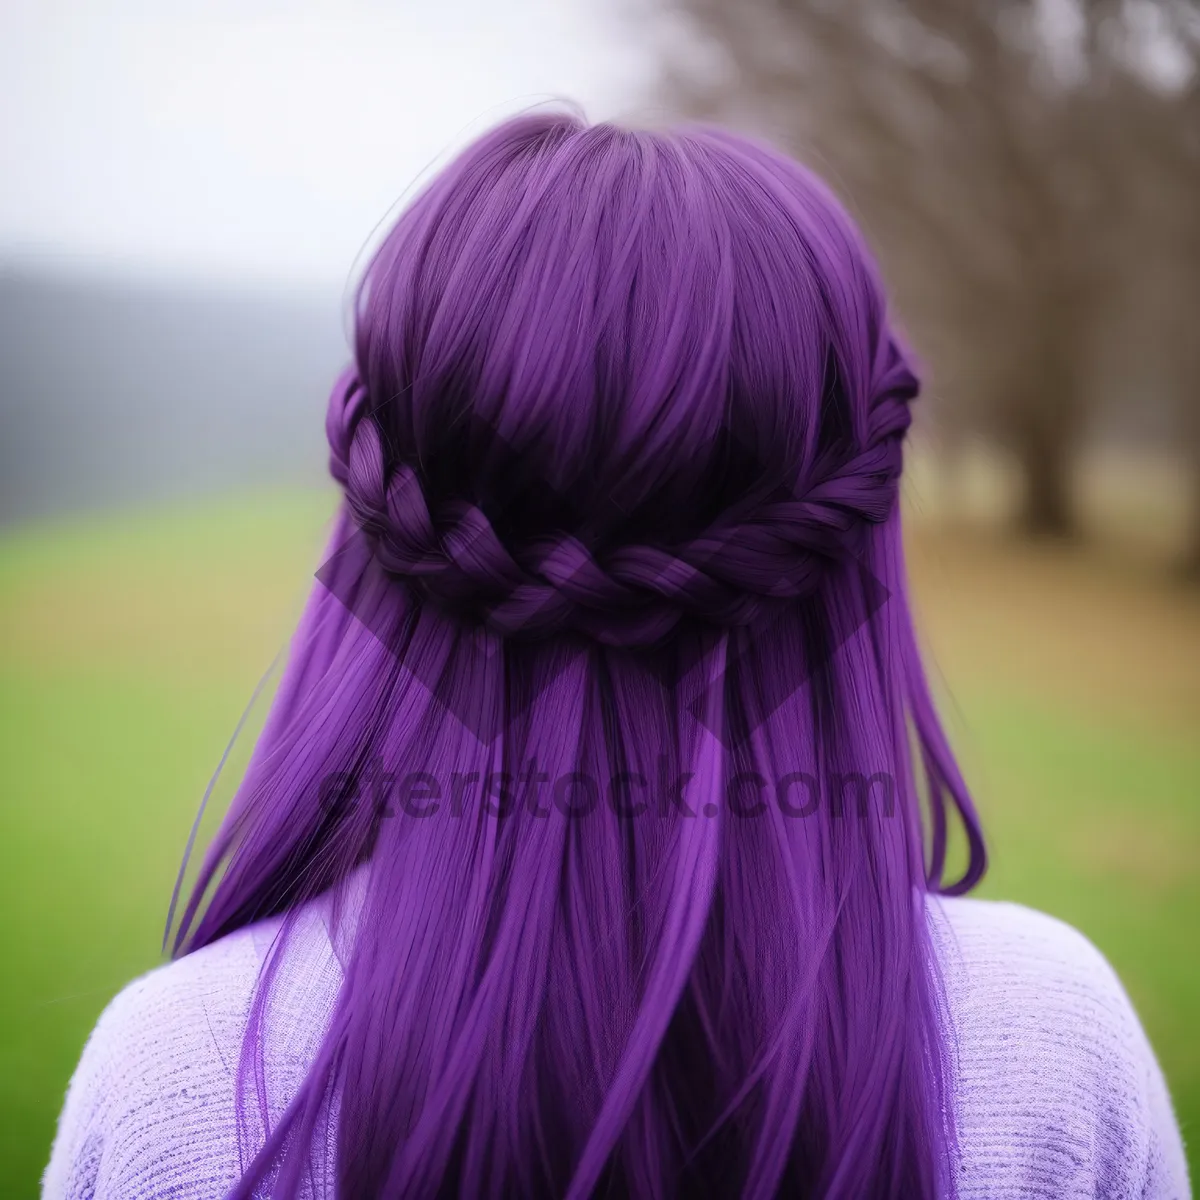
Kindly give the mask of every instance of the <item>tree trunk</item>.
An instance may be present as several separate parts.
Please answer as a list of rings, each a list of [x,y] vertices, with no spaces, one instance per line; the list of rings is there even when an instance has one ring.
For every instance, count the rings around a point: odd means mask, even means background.
[[[1181,556],[1175,565],[1176,571],[1185,583],[1200,583],[1200,344],[1182,339],[1190,335],[1181,328],[1172,331],[1179,339],[1176,346],[1175,405],[1176,423],[1174,433],[1177,445],[1183,452],[1188,473],[1184,537]],[[1194,306],[1180,304],[1180,311],[1193,312]],[[1200,302],[1200,293],[1196,293],[1196,302]]]
[[[1179,432],[1185,441],[1190,473],[1189,524],[1184,554],[1181,565],[1184,578],[1189,581],[1200,582],[1200,345],[1193,339],[1189,339],[1183,360],[1182,378],[1178,380]],[[1200,241],[1193,259],[1197,268],[1196,278],[1200,281]],[[1200,303],[1200,293],[1195,293],[1196,301]],[[1190,304],[1186,311],[1194,311]]]
[[[1083,407],[1078,393],[1080,379],[1071,319],[1059,308],[1059,321],[1046,321],[1025,343],[1029,348],[1027,354],[1013,353],[1012,362],[1018,374],[1009,396],[1001,404],[999,413],[1008,443],[1020,466],[1024,491],[1018,522],[1021,532],[1034,537],[1074,538],[1078,531],[1072,500],[1072,471]]]
[[[1200,583],[1200,440],[1198,438],[1191,461],[1191,486],[1190,521],[1187,544],[1181,566],[1184,579],[1190,582]]]
[[[1039,413],[1022,422],[1016,434],[1018,440],[1016,448],[1025,484],[1024,500],[1019,520],[1022,531],[1033,537],[1072,538],[1078,532],[1072,508],[1070,478],[1074,438],[1067,422],[1057,419],[1057,414]]]

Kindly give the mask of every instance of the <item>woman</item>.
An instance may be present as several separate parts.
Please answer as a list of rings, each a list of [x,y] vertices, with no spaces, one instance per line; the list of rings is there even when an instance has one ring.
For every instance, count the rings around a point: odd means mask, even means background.
[[[365,274],[356,309],[354,364],[333,389],[326,426],[344,505],[265,730],[177,930],[177,960],[127,987],[102,1015],[72,1082],[45,1182],[46,1196],[641,1197],[1180,1197],[1188,1189],[1180,1140],[1161,1073],[1125,993],[1100,954],[1068,926],[1017,906],[963,899],[985,870],[979,822],[932,708],[906,601],[897,492],[917,377],[887,315],[877,271],[845,212],[811,174],[765,147],[717,130],[643,133],[556,115],[523,115],[472,144],[400,217]],[[951,814],[966,833],[961,877],[944,879]]]

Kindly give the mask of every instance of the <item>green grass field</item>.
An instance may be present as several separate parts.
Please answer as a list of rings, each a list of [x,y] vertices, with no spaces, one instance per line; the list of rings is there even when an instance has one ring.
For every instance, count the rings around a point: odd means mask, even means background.
[[[34,1197],[67,1082],[88,1031],[108,999],[132,976],[156,964],[171,887],[200,797],[251,692],[291,629],[311,582],[332,501],[328,492],[245,496],[205,506],[17,529],[0,538],[0,731],[5,769],[2,843],[5,985],[0,1001],[0,1195]],[[1077,925],[1102,948],[1125,980],[1165,1067],[1195,1172],[1200,1164],[1200,958],[1195,950],[1200,884],[1195,864],[1200,841],[1200,612],[1193,597],[1044,554],[921,533],[913,544],[915,589],[947,702],[947,719],[989,826],[994,865],[982,893],[1039,906]],[[213,829],[258,727],[252,719],[215,795],[206,833]]]

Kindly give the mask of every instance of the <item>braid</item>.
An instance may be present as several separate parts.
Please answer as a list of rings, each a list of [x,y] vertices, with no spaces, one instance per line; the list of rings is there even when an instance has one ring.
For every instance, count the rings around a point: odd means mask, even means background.
[[[699,536],[672,546],[629,545],[596,556],[576,537],[564,534],[530,539],[518,545],[504,545],[483,510],[466,500],[447,501],[431,509],[416,470],[404,462],[390,468],[364,386],[352,368],[343,374],[333,392],[327,416],[331,474],[343,488],[349,510],[370,540],[379,565],[436,604],[472,615],[504,635],[539,635],[571,630],[608,644],[634,646],[655,643],[687,616],[723,625],[749,624],[770,604],[812,594],[830,564],[852,554],[866,525],[885,521],[895,505],[901,465],[901,440],[911,420],[909,405],[918,384],[893,341],[887,338],[876,373],[864,446],[837,461],[802,496],[768,503],[740,521],[715,524]]]

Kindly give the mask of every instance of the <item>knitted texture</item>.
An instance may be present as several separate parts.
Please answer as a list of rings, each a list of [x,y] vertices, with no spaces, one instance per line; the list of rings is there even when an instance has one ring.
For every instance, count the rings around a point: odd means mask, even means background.
[[[1013,904],[956,898],[930,900],[931,924],[945,983],[955,1062],[959,1193],[963,1200],[1187,1200],[1190,1194],[1182,1142],[1161,1070],[1124,988],[1101,953],[1079,932],[1053,918]],[[43,1185],[43,1200],[206,1200],[222,1196],[239,1172],[239,1137],[234,1118],[234,1086],[251,989],[280,922],[278,918],[246,929],[132,982],[108,1005],[89,1039],[69,1088]],[[319,901],[304,912],[268,1014],[267,1109],[274,1122],[298,1086],[325,1030],[342,972],[326,909]],[[334,1196],[335,1113],[330,1111],[306,1196]],[[242,1132],[244,1153],[261,1145],[262,1126]]]

